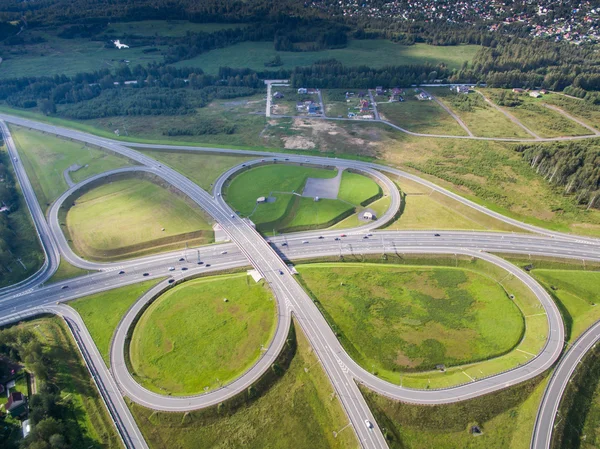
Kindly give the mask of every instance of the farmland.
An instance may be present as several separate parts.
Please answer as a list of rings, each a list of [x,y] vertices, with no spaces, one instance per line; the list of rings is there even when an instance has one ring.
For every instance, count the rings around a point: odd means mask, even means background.
[[[198,279],[186,282],[163,294],[145,311],[134,329],[130,346],[131,363],[135,377],[144,386],[152,391],[177,395],[195,394],[227,384],[238,377],[260,357],[262,347],[268,345],[274,333],[276,321],[276,308],[271,293],[263,283],[257,284],[245,274]]]
[[[158,251],[164,251],[183,247],[187,244],[198,245],[212,242],[214,238],[211,223],[203,211],[175,193],[145,179],[131,178],[118,180],[96,187],[77,198],[73,206],[68,209],[66,216],[66,228],[74,249],[84,257],[97,260],[113,260],[133,257]],[[113,223],[120,223],[117,228]]]

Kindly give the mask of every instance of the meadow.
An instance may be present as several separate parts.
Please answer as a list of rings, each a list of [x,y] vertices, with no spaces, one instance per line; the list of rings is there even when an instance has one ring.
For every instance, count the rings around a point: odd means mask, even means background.
[[[416,133],[450,135],[455,135],[460,136],[467,135],[454,118],[433,100],[418,100],[414,91],[410,88],[406,93],[404,102],[396,102],[390,103],[383,100],[378,100],[377,107],[381,118],[403,128]]]
[[[570,97],[565,95],[555,93],[543,97],[543,102],[549,104],[556,106],[560,108],[569,114],[580,119],[589,125],[594,127],[599,128],[600,118],[600,105],[596,105],[582,99]]]
[[[524,331],[524,320],[518,307],[508,299],[504,290],[495,281],[474,272],[456,268],[408,267],[375,264],[363,265],[345,263],[302,265],[297,267],[306,288],[319,303],[345,348],[362,367],[388,379],[398,372],[406,373],[433,370],[437,365],[454,366],[492,358],[507,353],[520,342]]]
[[[137,257],[151,252],[171,250],[189,245],[207,244],[215,241],[211,221],[203,211],[176,192],[145,179],[129,178],[114,181],[95,187],[75,199],[74,204],[66,213],[66,228],[74,250],[83,257],[96,260],[114,260]]]
[[[347,426],[348,420],[319,361],[297,324],[295,336],[291,335],[287,345],[298,342],[296,349],[291,355],[291,361],[287,361],[280,356],[275,362],[276,369],[270,375],[274,380],[267,384],[251,386],[247,393],[241,393],[236,406],[225,403],[218,407],[183,413],[158,412],[130,402],[129,406],[150,448],[163,448],[168,440],[169,446],[190,448],[211,447],[242,447],[250,449],[262,449],[267,447],[275,449],[309,449],[325,447],[335,449],[359,448],[359,444],[351,428]]]
[[[186,282],[164,293],[148,307],[139,320],[132,334],[129,354],[134,377],[146,388],[159,393],[175,395],[191,395],[218,388],[236,379],[260,358],[263,346],[268,347],[274,334],[277,320],[277,310],[271,293],[263,283],[256,284],[249,276],[244,273],[237,275],[211,277]]]
[[[72,265],[68,262],[61,256],[59,266],[58,268],[52,276],[46,283],[51,283],[56,282],[89,274],[90,271]]]
[[[185,36],[188,32],[193,33],[205,32],[208,33],[226,29],[245,28],[248,24],[238,23],[197,23],[181,20],[144,20],[146,21],[128,22],[112,22],[103,32],[103,34],[112,36],[117,35],[154,36],[177,37]]]
[[[93,175],[125,166],[130,165],[128,160],[79,142],[63,139],[38,132],[15,126],[10,126],[11,133],[39,202],[43,210],[47,209],[53,201],[69,188],[63,174],[64,170],[75,164],[79,164],[82,168],[74,172],[70,172],[71,179],[75,182],[79,182]]]
[[[110,367],[110,344],[114,333],[119,323],[127,311],[133,304],[137,300],[146,292],[161,280],[152,280],[86,296],[69,302],[68,305],[74,308],[81,316],[92,338],[104,360],[107,366]]]
[[[320,199],[317,203],[311,198],[301,197],[293,193],[301,193],[308,178],[334,178],[338,173],[334,170],[282,164],[271,164],[250,169],[237,175],[225,186],[224,195],[231,206],[242,216],[250,218],[261,232],[281,232],[292,229],[311,229],[333,225],[337,221],[351,214],[356,207],[372,198],[374,193],[379,193],[379,187],[373,180],[357,174],[343,174],[340,189],[341,196],[337,200],[329,199]],[[256,199],[262,196],[267,197],[276,197],[275,201],[257,204]],[[355,189],[347,183],[358,183],[360,190]]]
[[[40,318],[19,324],[19,326],[30,329],[37,335],[44,348],[44,353],[51,358],[54,375],[50,380],[51,388],[54,384],[60,391],[62,401],[72,404],[65,431],[74,440],[85,443],[85,447],[97,449],[104,448],[121,448],[121,442],[110,416],[100,396],[75,343],[64,321],[56,316],[49,318]]]
[[[428,87],[426,91],[433,95],[451,109],[454,113],[458,115],[468,128],[475,136],[488,137],[532,138],[525,130],[514,123],[502,113],[487,103],[482,96],[474,92],[467,94],[458,94],[451,92],[448,87],[444,87],[434,88]]]
[[[148,156],[161,162],[179,172],[205,190],[210,192],[214,182],[219,176],[230,168],[247,161],[255,159],[255,157],[246,157],[242,155],[230,155],[215,153],[194,152],[181,150],[181,151],[154,150],[140,149],[140,151]]]
[[[389,65],[408,65],[429,63],[435,65],[444,64],[451,68],[460,68],[464,61],[470,61],[479,49],[477,45],[463,45],[451,47],[452,51],[448,51],[448,47],[419,44],[406,46],[385,40],[350,40],[346,48],[307,52],[285,52],[275,51],[273,42],[244,42],[220,49],[213,50],[199,55],[193,58],[175,63],[175,67],[201,67],[206,73],[217,74],[219,67],[249,68],[259,71],[265,70],[264,63],[272,60],[279,55],[283,64],[279,69],[292,69],[298,66],[308,66],[319,60],[334,58],[347,66],[365,65],[375,68],[380,68]]]

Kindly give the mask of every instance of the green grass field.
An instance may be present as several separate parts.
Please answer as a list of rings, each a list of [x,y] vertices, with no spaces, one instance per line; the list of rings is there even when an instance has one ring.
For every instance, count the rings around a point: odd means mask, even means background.
[[[346,101],[345,94],[350,89],[322,89],[322,93],[325,110],[325,115],[329,117],[346,117],[351,107],[354,106],[357,101]]]
[[[205,190],[211,191],[213,182],[224,172],[234,166],[256,158],[237,155],[216,154],[197,152],[181,151],[142,150],[141,152],[151,157],[164,163],[187,177]]]
[[[567,334],[567,341],[573,341],[600,318],[600,311],[598,305],[600,305],[600,271],[555,270],[551,269],[534,269],[531,273],[548,291],[554,298],[561,309],[566,324]]]
[[[501,231],[524,232],[520,229],[493,218],[429,188],[404,178],[399,178],[395,181],[404,195],[402,213],[399,218],[392,222],[387,228],[395,230],[423,230],[427,229],[444,230],[494,230]]]
[[[420,100],[416,99],[414,90],[409,89],[406,93],[404,102],[399,102],[389,103],[385,101],[378,101],[377,106],[381,118],[410,131],[415,132],[429,134],[458,135],[457,136],[467,135],[464,131],[453,117],[449,114],[433,100]]]
[[[200,209],[178,195],[150,181],[134,178],[114,181],[92,189],[75,200],[75,205],[68,210],[66,217],[66,225],[73,247],[81,256],[98,260],[111,260],[134,257],[153,252],[170,250],[188,245],[194,245],[210,243],[215,239],[208,216]]]
[[[246,28],[247,24],[225,23],[197,23],[181,20],[146,20],[137,22],[115,22],[110,24],[104,31],[104,35],[125,35],[148,36],[180,37],[184,36],[189,32],[193,33],[204,32],[209,33],[225,29]]]
[[[0,287],[4,287],[15,283],[25,279],[34,274],[42,265],[44,261],[44,254],[41,246],[27,206],[23,197],[21,189],[13,169],[12,164],[8,163],[7,167],[14,181],[16,190],[19,198],[19,209],[7,215],[7,221],[13,231],[13,258],[7,266],[3,267],[0,272]],[[8,161],[7,148],[2,144],[0,151],[4,155],[4,160]],[[26,266],[24,267],[19,263],[19,259]]]
[[[161,280],[152,280],[115,289],[76,299],[69,303],[81,316],[107,366],[110,366],[110,360],[109,356],[111,339],[118,324],[132,304],[152,287],[157,284]]]
[[[533,427],[539,403],[547,383],[547,377],[538,377],[508,389],[470,400],[448,405],[420,406],[397,402],[363,389],[363,393],[379,425],[383,431],[390,449],[429,449],[433,448],[456,449],[529,449]],[[474,437],[470,432],[472,425],[479,425],[484,434]]]
[[[64,39],[57,37],[57,29],[49,29],[35,28],[25,29],[22,34],[25,39],[40,37],[44,39],[42,43],[8,46],[3,49],[3,60],[0,66],[0,78],[15,78],[27,76],[51,76],[59,74],[72,75],[83,72],[91,72],[103,69],[115,69],[124,59],[128,60],[131,67],[140,64],[145,66],[152,62],[163,62],[163,57],[161,52],[144,53],[144,50],[156,46],[152,45],[128,48],[130,49],[105,48],[103,40],[93,41],[89,39]]]
[[[475,136],[492,137],[531,138],[531,135],[514,123],[499,111],[484,101],[480,95],[472,92],[467,95],[453,93],[447,87],[433,88],[428,87],[427,91],[436,97],[456,113]]]
[[[549,109],[543,106],[544,101],[544,97],[535,99],[526,94],[517,96],[522,103],[514,107],[503,107],[510,113],[516,117],[521,123],[541,137],[554,137],[567,136],[588,135],[592,133],[587,129],[557,112]],[[503,89],[482,89],[482,93],[492,100],[496,102]]]
[[[19,325],[30,329],[37,334],[46,354],[52,361],[52,367],[55,373],[50,382],[60,389],[63,400],[72,402],[71,412],[65,430],[68,435],[84,444],[86,448],[100,449],[105,448],[119,448],[123,447],[120,439],[109,415],[73,339],[72,338],[64,321],[56,317],[33,320]]]
[[[230,205],[242,216],[247,216],[257,225],[257,229],[266,233],[274,231],[281,232],[285,229],[312,228],[321,227],[331,222],[341,215],[355,209],[350,205],[338,200],[329,200],[323,199],[315,203],[312,198],[301,198],[291,192],[301,193],[308,178],[334,178],[338,172],[331,170],[291,165],[273,164],[250,169],[236,176],[226,187],[224,194]],[[256,199],[262,196],[268,197],[270,193],[277,199],[273,202],[269,202],[256,205]],[[370,185],[365,180],[364,185]],[[351,191],[345,187],[347,193]]]
[[[297,349],[287,369],[264,392],[254,399],[242,400],[242,404],[232,409],[226,406],[184,413],[157,412],[132,403],[130,408],[143,434],[151,449],[157,449],[166,447],[203,448],[213,447],[259,449],[267,448],[278,449],[310,449],[319,448],[346,449],[360,447],[350,426],[341,431],[349,422],[334,393],[333,389],[314,352],[300,329],[296,326]],[[333,432],[339,432],[336,438]]]
[[[335,58],[343,64],[348,66],[365,65],[375,68],[383,67],[392,63],[398,65],[404,65],[430,63],[436,65],[442,62],[452,68],[459,68],[464,61],[470,61],[480,47],[473,45],[464,45],[453,47],[430,46],[425,44],[417,44],[409,46],[405,46],[384,40],[351,40],[346,48],[320,51],[316,52],[279,52],[274,50],[273,42],[245,42],[224,48],[210,51],[197,56],[191,59],[178,62],[174,66],[181,67],[201,67],[206,73],[217,74],[219,67],[250,68],[259,71],[264,70],[264,63],[279,55],[284,64],[278,69],[292,69],[297,66],[307,66],[318,60]]]
[[[508,299],[503,289],[494,281],[474,272],[461,269],[444,268],[343,264],[312,264],[297,267],[307,288],[320,303],[346,349],[361,366],[386,378],[391,377],[388,373],[433,370],[437,364],[452,366],[488,359],[508,352],[520,342],[524,329],[524,321],[519,308]]]
[[[569,114],[598,129],[600,121],[600,105],[596,105],[582,99],[573,98],[558,94],[551,94],[543,97],[543,103],[545,103],[557,106]]]
[[[130,344],[130,357],[134,376],[146,388],[163,394],[184,395],[196,394],[225,385],[236,379],[261,357],[262,346],[267,347],[274,334],[277,319],[275,302],[269,290],[263,283],[257,284],[246,273],[237,275],[213,277],[186,282],[165,293],[146,310],[135,327]]]
[[[342,180],[338,194],[338,199],[352,204],[358,207],[359,206],[365,204],[370,200],[382,194],[381,188],[375,181],[368,177],[357,173],[353,173],[346,170],[342,174]]]
[[[131,164],[127,160],[97,149],[89,147],[82,143],[67,140],[11,125],[11,133],[42,209],[46,209],[60,194],[69,188],[64,178],[63,171],[72,165],[77,164],[84,167],[69,174],[74,182],[79,182],[93,175]]]

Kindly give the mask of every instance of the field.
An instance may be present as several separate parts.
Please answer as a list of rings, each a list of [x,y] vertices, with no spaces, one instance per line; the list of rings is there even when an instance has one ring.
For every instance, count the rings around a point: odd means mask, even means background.
[[[230,406],[226,402],[222,407],[184,413],[156,412],[135,404],[129,404],[132,412],[143,434],[151,449],[164,448],[168,441],[168,447],[197,448],[220,447],[257,449],[270,448],[274,449],[353,448],[359,447],[352,429],[348,427],[341,431],[349,422],[334,393],[333,389],[318,360],[305,337],[296,325],[296,334],[297,348],[288,366],[281,358],[275,362],[280,367],[274,380],[264,387],[264,392],[256,392],[247,399],[239,399],[239,406]],[[261,390],[260,386],[256,386],[255,390]],[[336,438],[333,432],[339,432]]]
[[[110,360],[109,356],[111,339],[120,321],[128,310],[138,298],[161,280],[152,280],[76,299],[67,304],[74,308],[81,316],[107,366],[110,366]]]
[[[84,444],[86,448],[100,449],[105,448],[122,448],[120,439],[109,415],[103,403],[66,325],[61,319],[53,317],[33,320],[19,325],[31,329],[39,336],[45,352],[52,360],[52,365],[55,374],[51,381],[61,392],[62,400],[72,403],[72,414],[67,422],[66,430],[70,437]]]
[[[553,94],[543,97],[543,102],[549,104],[556,106],[560,108],[569,114],[580,119],[589,125],[595,127],[598,129],[600,121],[600,105],[595,105],[587,101],[558,94]]]
[[[453,93],[446,87],[440,88],[427,88],[428,92],[436,97],[457,114],[475,136],[492,137],[531,138],[532,136],[523,129],[514,123],[502,113],[487,103],[482,96],[476,93],[472,92],[466,95]]]
[[[14,180],[16,189],[19,196],[19,209],[11,213],[7,216],[7,221],[14,233],[12,238],[14,239],[13,243],[15,250],[13,256],[13,261],[7,266],[2,268],[0,279],[0,287],[4,287],[20,281],[34,274],[42,265],[44,261],[44,255],[34,226],[26,204],[22,195],[21,189],[13,169],[12,164],[7,164],[8,168]],[[3,160],[8,160],[7,151],[6,146],[0,146],[0,151],[3,155]],[[18,262],[19,258],[25,266],[25,268]]]
[[[397,178],[395,182],[400,188],[404,198],[401,208],[402,214],[386,228],[396,230],[421,230],[428,229],[443,230],[447,229],[458,230],[495,230],[500,231],[523,232],[519,229],[480,212],[436,191],[405,178]]]
[[[211,192],[213,182],[223,173],[232,167],[247,161],[255,159],[254,157],[246,157],[239,155],[228,155],[213,153],[182,151],[145,150],[139,150],[148,156],[160,161],[184,175],[205,190]]]
[[[338,199],[347,202],[356,206],[362,205],[373,198],[381,195],[382,193],[380,186],[370,178],[362,175],[345,170],[342,174],[342,180],[338,194]]]
[[[521,103],[517,106],[511,107],[504,107],[504,109],[515,116],[521,123],[541,137],[555,137],[566,136],[589,135],[590,131],[559,113],[543,106],[545,99],[544,97],[535,99],[525,94],[517,97]],[[497,103],[502,89],[485,89],[481,92],[493,101]]]
[[[166,292],[148,307],[136,325],[130,342],[130,357],[134,376],[141,384],[152,391],[174,395],[187,395],[196,394],[225,385],[236,379],[260,358],[263,346],[267,347],[273,337],[277,320],[275,301],[264,283],[256,284],[246,273],[238,275],[222,276],[189,281]]]
[[[163,251],[184,247],[186,243],[193,245],[211,243],[215,238],[208,218],[202,210],[177,194],[147,180],[133,178],[114,181],[92,189],[76,199],[74,204],[66,213],[66,224],[73,248],[83,257],[99,260],[114,260],[136,257],[150,252]]]
[[[70,141],[23,128],[10,125],[11,133],[42,209],[46,209],[62,193],[68,189],[68,185],[64,178],[63,171],[75,164],[82,166],[82,168],[69,174],[74,182],[79,182],[93,175],[124,166],[129,165],[127,160],[97,149],[89,147],[82,143]]]
[[[538,406],[547,382],[547,377],[541,376],[511,388],[470,400],[448,405],[420,406],[397,402],[363,389],[363,393],[379,425],[386,436],[390,449],[428,449],[432,448],[457,449],[529,449],[531,436]],[[478,425],[484,433],[474,438],[470,431],[472,425]]]
[[[343,175],[340,190],[349,204],[340,200],[322,199],[316,202],[311,198],[299,197],[292,192],[301,193],[308,178],[332,178],[336,176],[337,171],[302,166],[273,164],[250,169],[236,176],[226,187],[224,194],[228,202],[240,215],[249,217],[261,232],[281,232],[286,229],[304,229],[329,226],[342,216],[351,214],[354,209],[354,204],[358,205],[368,200],[379,187],[374,181],[357,174]],[[277,199],[273,202],[256,204],[256,199],[262,196],[268,197],[272,194]],[[364,190],[360,192],[346,185],[349,181],[358,182]],[[363,179],[357,181],[359,175]]]
[[[472,271],[450,268],[415,267],[345,264],[314,264],[297,266],[305,286],[318,301],[346,349],[361,366],[386,378],[392,373],[431,370],[437,365],[456,366],[490,358],[509,352],[521,339],[524,329],[524,321],[519,308],[508,299],[503,289],[494,281]]]
[[[551,269],[535,269],[530,272],[546,289],[554,298],[561,309],[567,332],[567,341],[573,341],[600,318],[600,311],[597,306],[600,302],[600,271],[555,270]]]
[[[143,52],[152,46],[133,47],[128,49],[106,48],[103,40],[94,41],[87,39],[62,39],[57,36],[57,30],[39,29],[39,28],[26,30],[22,33],[22,37],[29,41],[32,38],[42,38],[46,42],[38,43],[29,43],[4,47],[2,56],[3,60],[0,66],[0,78],[15,78],[27,76],[51,76],[59,74],[72,75],[83,72],[91,72],[103,69],[115,69],[124,59],[128,60],[131,67],[139,64],[145,66],[152,62],[162,62],[163,58],[160,51],[148,53]]]
[[[405,46],[384,40],[351,40],[346,48],[319,51],[315,52],[275,52],[273,42],[245,42],[224,48],[210,51],[189,59],[173,64],[178,67],[201,67],[205,73],[217,74],[219,67],[249,68],[259,71],[265,70],[264,63],[279,55],[284,64],[277,69],[292,69],[297,66],[308,66],[319,60],[335,58],[343,64],[348,66],[365,65],[375,68],[380,68],[391,64],[404,65],[430,63],[436,65],[442,62],[452,68],[459,68],[464,61],[470,61],[478,50],[479,46],[471,45],[464,45],[453,47],[448,52],[448,47],[431,46],[424,44]]]
[[[455,135],[459,136],[466,135],[465,132],[450,114],[449,114],[433,100],[419,100],[415,97],[416,93],[409,89],[406,93],[404,102],[396,102],[390,103],[386,101],[378,101],[377,106],[381,118],[410,131],[419,133],[430,134]]]
[[[325,108],[325,115],[329,117],[346,117],[351,107],[355,105],[358,101],[352,101],[348,102],[345,97],[345,94],[349,89],[323,89],[322,92],[323,100]]]
[[[189,32],[193,33],[204,32],[209,33],[225,29],[245,28],[247,24],[225,23],[196,23],[180,20],[147,20],[136,22],[118,22],[112,23],[105,29],[103,34],[108,35],[119,35],[123,36],[127,35],[146,36],[183,37]]]

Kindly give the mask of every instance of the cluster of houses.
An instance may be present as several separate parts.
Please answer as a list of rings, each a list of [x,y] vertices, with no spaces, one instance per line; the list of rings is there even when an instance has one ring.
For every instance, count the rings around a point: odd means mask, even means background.
[[[308,99],[303,101],[297,102],[296,107],[297,112],[306,113],[309,115],[321,115],[322,111],[321,112],[320,104],[312,100]]]
[[[535,98],[539,98],[549,93],[546,89],[534,90],[525,89],[521,88],[514,88],[513,87],[512,92],[518,94],[527,94],[532,97]]]

